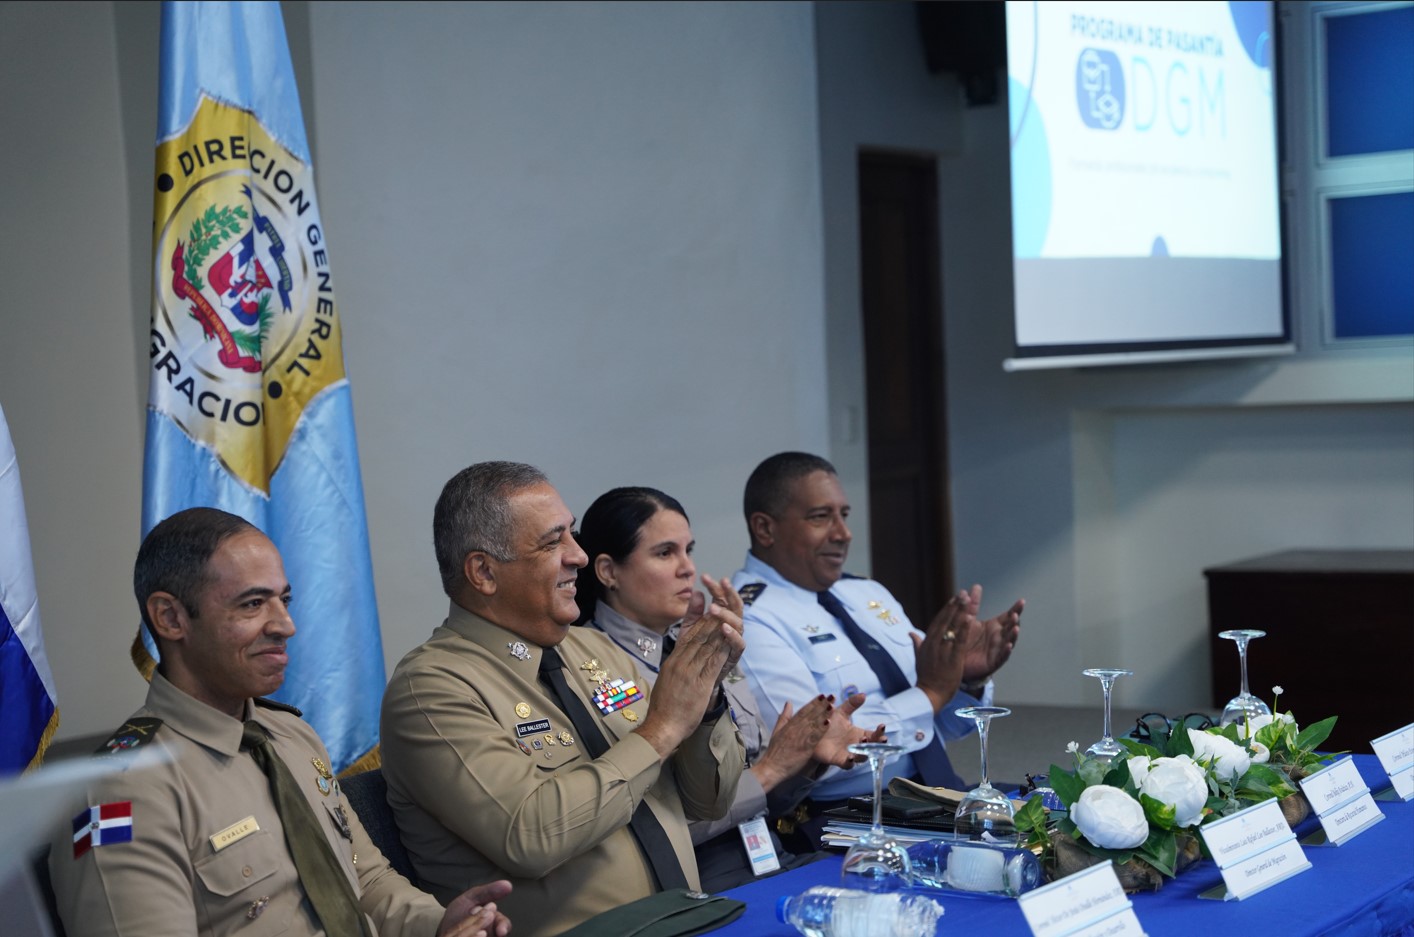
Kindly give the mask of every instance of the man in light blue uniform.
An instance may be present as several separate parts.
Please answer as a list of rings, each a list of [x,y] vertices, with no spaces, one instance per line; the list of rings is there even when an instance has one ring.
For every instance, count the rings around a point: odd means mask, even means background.
[[[949,763],[942,739],[962,738],[976,727],[955,714],[956,708],[992,703],[992,674],[1006,662],[1018,638],[1023,599],[1003,614],[983,622],[976,619],[982,590],[977,586],[950,599],[920,637],[892,594],[877,581],[844,575],[851,535],[846,522],[850,507],[832,464],[818,456],[789,452],[772,456],[759,465],[748,480],[743,504],[752,543],[744,566],[732,579],[745,602],[747,649],[739,664],[760,704],[763,718],[770,725],[788,702],[798,707],[821,692],[842,699],[857,691],[867,698],[853,718],[858,725],[884,725],[890,741],[906,746],[908,752],[886,768],[886,777],[913,777],[928,785],[968,790]],[[816,781],[809,801],[780,827],[788,834],[795,820],[818,846],[819,813],[854,796],[873,792],[869,773],[830,768]]]

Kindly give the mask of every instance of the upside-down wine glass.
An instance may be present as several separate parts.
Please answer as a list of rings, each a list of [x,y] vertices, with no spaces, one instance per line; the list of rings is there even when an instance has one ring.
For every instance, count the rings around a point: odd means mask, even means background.
[[[1082,674],[1100,679],[1104,701],[1104,720],[1103,737],[1098,741],[1090,745],[1086,750],[1086,755],[1111,763],[1125,754],[1126,750],[1112,735],[1111,709],[1112,688],[1117,678],[1134,674],[1130,670],[1114,668],[1094,668],[1084,670]]]
[[[1221,717],[1220,724],[1224,726],[1236,722],[1245,723],[1247,719],[1262,715],[1271,716],[1271,710],[1262,700],[1249,692],[1247,665],[1247,650],[1249,640],[1264,637],[1266,633],[1260,630],[1242,629],[1219,632],[1219,637],[1235,641],[1239,652],[1241,671],[1241,683],[1239,695],[1231,699],[1226,705]]]
[[[981,754],[981,779],[979,785],[965,795],[959,803],[954,817],[954,828],[957,833],[972,838],[987,833],[997,840],[1013,841],[1017,838],[1014,823],[1014,807],[1009,797],[990,784],[987,759],[990,722],[994,718],[1010,715],[1011,709],[995,706],[979,706],[957,709],[956,713],[959,717],[972,719],[976,722]]]
[[[882,823],[882,784],[885,764],[905,750],[901,745],[873,742],[852,744],[847,747],[851,753],[864,756],[868,759],[873,781],[873,813],[871,829],[860,837],[847,851],[842,865],[841,878],[844,887],[876,892],[893,892],[907,890],[912,884],[912,869],[909,856],[902,846],[885,833]]]

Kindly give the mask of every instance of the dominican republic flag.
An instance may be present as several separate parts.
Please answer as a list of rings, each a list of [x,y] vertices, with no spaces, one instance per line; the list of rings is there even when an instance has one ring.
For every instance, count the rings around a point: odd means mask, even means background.
[[[283,686],[273,696],[300,709],[325,743],[336,773],[377,755],[380,689],[386,681],[350,389],[342,354],[342,295],[320,213],[311,160],[279,3],[170,0],[163,3],[154,203],[154,288],[142,513],[143,535],[172,514],[191,507],[214,507],[239,515],[266,533],[280,551],[295,598],[290,611],[297,627]],[[158,653],[145,634],[134,648],[134,661],[148,674]]]
[[[133,837],[133,823],[131,802],[126,801],[90,806],[73,818],[73,857],[77,859],[95,847],[121,842],[130,842]]]
[[[0,776],[37,767],[58,725],[57,696],[44,645],[18,466],[3,410],[0,408]]]

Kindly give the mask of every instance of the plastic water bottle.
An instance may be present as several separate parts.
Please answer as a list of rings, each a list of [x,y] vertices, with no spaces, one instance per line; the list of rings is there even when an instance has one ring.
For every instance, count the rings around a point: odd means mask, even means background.
[[[944,910],[935,900],[922,895],[907,893],[877,893],[826,886],[816,886],[797,896],[783,896],[777,901],[777,920],[793,925],[805,937],[932,937],[936,932],[937,923]]]
[[[915,887],[956,890],[1016,897],[1044,884],[1044,876],[1037,857],[1029,849],[974,841],[950,841],[938,839],[915,844],[908,848]]]

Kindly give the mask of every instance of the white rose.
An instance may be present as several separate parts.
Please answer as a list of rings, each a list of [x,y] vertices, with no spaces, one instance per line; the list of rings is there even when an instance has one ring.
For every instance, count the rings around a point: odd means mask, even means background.
[[[1085,789],[1070,811],[1070,818],[1087,840],[1097,847],[1115,849],[1133,848],[1145,842],[1149,834],[1148,823],[1141,804],[1122,789],[1104,785],[1094,785]]]
[[[1175,807],[1175,825],[1180,828],[1192,826],[1200,821],[1208,793],[1206,777],[1201,767],[1185,754],[1177,757],[1164,757],[1156,759],[1139,787],[1141,792],[1165,804]]]
[[[1267,763],[1270,758],[1270,751],[1268,747],[1259,742],[1252,740],[1248,744],[1255,750],[1251,757],[1252,764],[1260,764]]]
[[[1129,769],[1130,775],[1136,786],[1140,786],[1151,769],[1151,760],[1149,756],[1137,755],[1129,758],[1127,762]]]
[[[1250,757],[1244,748],[1220,735],[1198,730],[1189,729],[1188,732],[1194,748],[1194,757],[1196,761],[1209,763],[1219,780],[1233,780],[1245,773],[1251,765]]]

